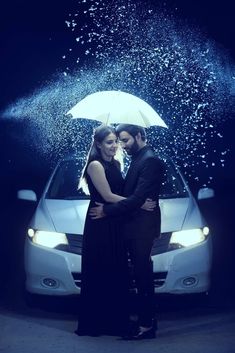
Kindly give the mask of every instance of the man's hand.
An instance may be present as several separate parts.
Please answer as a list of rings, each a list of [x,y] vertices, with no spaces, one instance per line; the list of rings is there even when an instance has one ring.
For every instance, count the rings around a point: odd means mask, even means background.
[[[104,212],[103,211],[103,204],[101,203],[96,202],[96,204],[99,206],[95,207],[92,207],[89,211],[89,215],[90,215],[92,219],[98,219],[102,218],[106,216]]]
[[[140,207],[143,209],[147,211],[151,211],[150,212],[154,210],[156,207],[156,201],[151,200],[153,199],[148,198],[144,201],[146,202]]]

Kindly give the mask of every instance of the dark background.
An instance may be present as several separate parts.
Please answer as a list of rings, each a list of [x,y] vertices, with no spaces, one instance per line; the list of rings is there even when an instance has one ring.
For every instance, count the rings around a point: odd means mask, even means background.
[[[64,63],[61,57],[70,45],[70,38],[66,29],[65,20],[78,2],[70,0],[66,1],[51,0],[44,1],[15,0],[1,3],[0,39],[1,61],[1,80],[0,109],[4,109],[11,102],[31,92],[57,71],[63,68]],[[0,116],[0,188],[1,192],[0,207],[0,264],[1,286],[5,289],[13,286],[22,280],[23,266],[23,242],[26,227],[35,206],[22,201],[17,201],[16,194],[18,189],[25,188],[32,188],[40,195],[45,182],[51,170],[50,161],[46,161],[35,154],[34,150],[19,142],[18,136],[27,133],[27,127],[16,121],[5,121]],[[234,207],[235,157],[234,138],[235,126],[234,119],[228,119],[221,128],[224,138],[231,151],[226,160],[225,168],[215,171],[214,180],[211,185],[215,190],[215,198],[211,200],[200,201],[200,207],[208,222],[213,235],[213,244],[214,250],[212,276],[212,289],[214,294],[223,299],[235,297],[233,263],[235,244],[235,214]],[[224,49],[233,62],[235,58],[235,34],[233,1],[194,0],[190,1],[175,0],[165,2],[165,6],[171,8],[178,7],[178,16],[202,28],[218,45]],[[190,186],[196,196],[198,185],[189,179]]]

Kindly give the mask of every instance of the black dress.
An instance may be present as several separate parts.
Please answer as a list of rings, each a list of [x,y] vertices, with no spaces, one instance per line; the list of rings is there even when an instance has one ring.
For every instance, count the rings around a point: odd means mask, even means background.
[[[105,217],[101,219],[92,220],[88,214],[90,207],[98,206],[94,202],[106,203],[94,186],[89,176],[87,176],[87,181],[91,199],[86,218],[84,230],[82,257],[82,278],[81,297],[78,321],[78,328],[75,332],[79,335],[92,335],[107,334],[120,335],[125,327],[127,320],[127,310],[128,276],[127,255],[123,235],[121,229],[121,219],[118,217]],[[104,167],[107,180],[113,193],[121,195],[124,182],[120,171],[115,162],[100,161]]]

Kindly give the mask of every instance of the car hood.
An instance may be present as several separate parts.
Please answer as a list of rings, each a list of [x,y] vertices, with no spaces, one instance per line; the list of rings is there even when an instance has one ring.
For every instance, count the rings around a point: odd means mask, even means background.
[[[46,199],[44,202],[44,206],[46,207],[52,221],[57,232],[61,232],[75,234],[83,234],[84,226],[85,219],[87,210],[89,204],[89,200],[53,200]]]
[[[89,204],[89,200],[52,200],[46,199],[43,203],[44,210],[47,209],[48,214],[52,221],[56,231],[75,234],[83,234],[85,220],[87,209]],[[182,229],[185,224],[185,220],[187,219],[187,227],[189,227],[192,220],[197,218],[198,223],[198,214],[195,215],[194,209],[197,209],[197,205],[194,203],[192,198],[179,198],[177,199],[164,199],[160,200],[161,216],[162,221],[161,228],[161,232],[167,232],[176,231]]]
[[[161,217],[161,231],[162,233],[180,230],[182,229],[186,215],[190,202],[190,198],[178,198],[176,199],[161,199],[160,201]]]

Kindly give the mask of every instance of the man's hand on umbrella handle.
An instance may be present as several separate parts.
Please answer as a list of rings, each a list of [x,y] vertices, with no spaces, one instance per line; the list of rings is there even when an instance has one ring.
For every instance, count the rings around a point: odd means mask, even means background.
[[[151,199],[147,198],[145,201],[145,203],[140,207],[143,209],[147,211],[153,211],[156,207],[156,201],[154,201]]]
[[[104,212],[103,211],[103,204],[98,202],[94,202],[99,206],[90,208],[89,212],[89,216],[93,219],[98,219],[102,218],[106,216]]]

